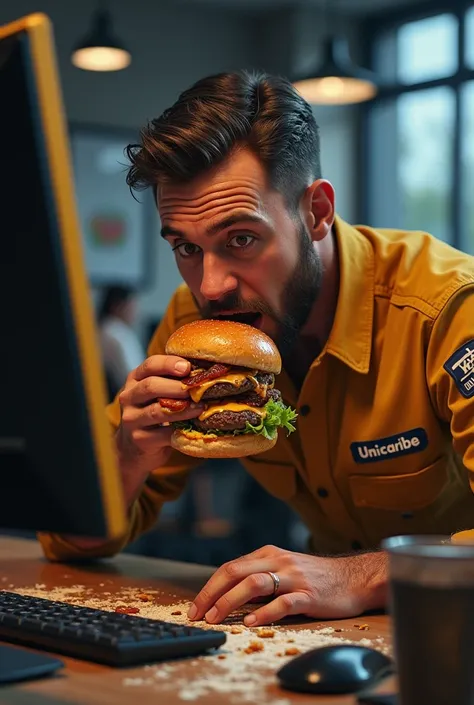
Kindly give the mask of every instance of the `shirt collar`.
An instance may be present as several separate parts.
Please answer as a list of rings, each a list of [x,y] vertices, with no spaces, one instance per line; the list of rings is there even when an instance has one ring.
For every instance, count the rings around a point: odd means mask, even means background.
[[[369,372],[372,340],[374,305],[374,255],[371,245],[361,232],[336,216],[334,226],[339,258],[339,293],[334,321],[325,350],[358,372],[363,373]]]

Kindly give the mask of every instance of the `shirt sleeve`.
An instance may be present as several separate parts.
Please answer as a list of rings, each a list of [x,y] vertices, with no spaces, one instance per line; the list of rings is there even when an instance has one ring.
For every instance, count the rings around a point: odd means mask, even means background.
[[[466,285],[452,296],[436,319],[429,339],[427,355],[427,380],[433,404],[439,418],[449,425],[455,452],[461,457],[468,472],[471,487],[474,492],[474,285]]]
[[[202,463],[202,459],[195,458],[173,451],[166,465],[156,469],[150,474],[139,496],[130,509],[128,527],[124,535],[90,549],[80,549],[59,534],[47,533],[38,533],[38,537],[46,557],[52,561],[79,561],[113,556],[145,532],[153,527],[165,502],[177,499],[184,489],[190,471]],[[176,295],[172,300],[148,347],[148,355],[163,354],[166,342],[172,332],[182,324],[182,316],[176,316]],[[113,434],[119,426],[121,413],[118,397],[105,409]]]

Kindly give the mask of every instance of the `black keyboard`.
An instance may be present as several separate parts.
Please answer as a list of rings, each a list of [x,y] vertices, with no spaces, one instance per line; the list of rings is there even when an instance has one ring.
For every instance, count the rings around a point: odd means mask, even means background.
[[[126,666],[144,664],[181,657],[193,656],[220,647],[226,640],[225,633],[215,630],[210,630],[130,615],[83,607],[45,599],[20,595],[0,590],[0,640],[32,647],[113,666]]]

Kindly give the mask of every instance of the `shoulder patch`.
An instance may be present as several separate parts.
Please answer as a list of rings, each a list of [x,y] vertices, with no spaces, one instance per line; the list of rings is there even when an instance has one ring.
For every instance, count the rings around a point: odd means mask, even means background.
[[[443,366],[453,379],[458,389],[465,398],[469,398],[474,396],[474,338],[456,350],[450,357]]]

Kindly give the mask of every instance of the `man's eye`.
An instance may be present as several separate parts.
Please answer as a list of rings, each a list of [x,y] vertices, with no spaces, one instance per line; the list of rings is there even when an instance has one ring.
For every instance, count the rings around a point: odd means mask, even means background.
[[[177,251],[182,258],[190,257],[198,252],[200,248],[193,243],[185,242],[187,243],[182,243],[172,248],[175,253]]]
[[[257,239],[251,235],[245,234],[239,234],[232,237],[229,241],[228,245],[234,248],[239,249],[243,249],[248,247]]]

